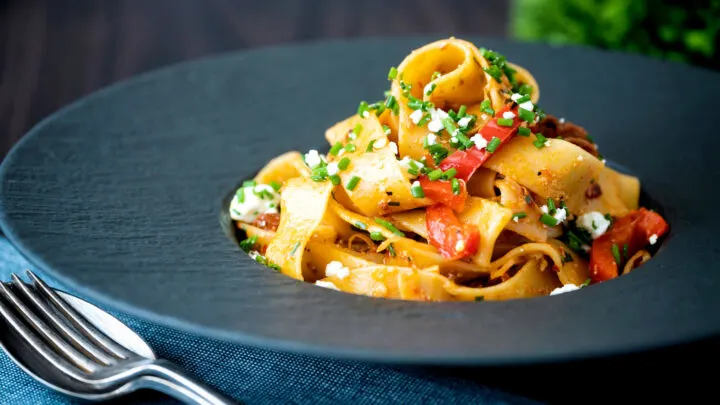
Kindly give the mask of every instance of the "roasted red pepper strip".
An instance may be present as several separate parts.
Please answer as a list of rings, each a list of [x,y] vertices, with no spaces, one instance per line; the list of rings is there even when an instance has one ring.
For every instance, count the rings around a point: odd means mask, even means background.
[[[601,282],[617,277],[619,273],[619,267],[612,252],[612,246],[616,245],[622,257],[625,244],[628,248],[627,258],[631,257],[641,249],[649,244],[649,239],[654,235],[659,237],[665,234],[669,229],[667,222],[657,213],[643,208],[631,212],[616,220],[607,232],[593,241],[590,259],[590,275],[593,282]]]
[[[450,260],[460,259],[474,255],[477,251],[479,243],[479,233],[476,227],[467,224],[463,225],[455,215],[452,209],[442,204],[437,204],[426,208],[426,223],[428,234],[430,244],[439,250],[442,256]]]
[[[499,150],[504,144],[516,134],[518,128],[522,122],[518,115],[518,107],[512,108],[506,107],[496,113],[496,118],[491,119],[479,132],[482,137],[489,143],[493,138],[497,138],[501,141],[500,145],[495,151]],[[468,181],[474,172],[488,159],[494,154],[484,149],[480,150],[475,147],[463,151],[458,150],[447,157],[438,165],[444,171],[454,167],[457,171],[456,178]],[[501,126],[497,124],[497,118],[502,118],[503,112],[511,111],[516,115],[513,119],[513,125],[509,127]]]
[[[457,195],[453,193],[451,183],[450,181],[443,180],[431,181],[425,176],[421,176],[419,179],[420,184],[426,197],[436,202],[448,206],[457,212],[462,212],[464,209],[468,195],[465,182],[459,179],[460,193]]]

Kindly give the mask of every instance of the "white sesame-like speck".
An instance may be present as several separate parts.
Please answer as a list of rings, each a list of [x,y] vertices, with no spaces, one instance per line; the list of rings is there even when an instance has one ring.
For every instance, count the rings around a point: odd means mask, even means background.
[[[326,265],[325,273],[326,277],[336,277],[341,280],[347,277],[350,273],[348,268],[344,266],[341,262],[337,261],[332,261]]]
[[[558,120],[560,124],[565,123],[566,119],[565,121],[565,118],[562,117]]]
[[[583,161],[583,156],[579,155],[577,158],[578,161]]]
[[[481,150],[487,147],[488,143],[482,136],[482,135],[478,133],[469,139],[474,142],[476,148]]]
[[[452,136],[450,140],[451,142],[452,143],[456,143],[458,142],[458,138],[454,136],[453,137]]]
[[[377,149],[381,149],[385,147],[387,144],[388,143],[387,138],[380,138],[373,144],[373,148],[377,150]]]
[[[503,113],[503,118],[508,119],[514,119],[516,116],[513,112],[509,111],[507,111]]]
[[[340,291],[340,290],[336,285],[331,282],[320,280],[319,280],[315,282],[315,285],[333,290]]]
[[[421,120],[423,115],[423,111],[419,109],[414,111],[410,114],[410,118],[413,123],[417,125],[420,120]]]
[[[490,117],[486,114],[481,114],[481,118],[484,120],[486,120]]]
[[[606,160],[604,159],[603,159],[600,161],[604,164],[606,164]]]
[[[654,234],[649,237],[649,242],[651,245],[655,245],[656,244],[658,239],[658,235],[656,234]]]
[[[362,116],[364,118],[368,118],[369,116],[369,115],[368,111],[363,111]]]
[[[394,153],[392,154],[398,155],[398,153],[399,153],[397,144],[395,142],[391,142],[389,143],[391,151]]]
[[[551,142],[552,141],[549,140],[545,141],[544,146],[545,147],[549,147],[551,146]]]
[[[329,176],[337,175],[339,171],[338,164],[337,162],[332,162],[327,165],[327,172]]]
[[[534,106],[532,102],[531,101],[527,101],[519,105],[519,109],[520,108],[524,109],[528,111],[532,111],[534,110]]]
[[[428,146],[429,145],[433,145],[437,143],[437,137],[435,134],[431,133],[426,136]]]
[[[458,125],[461,127],[465,127],[470,124],[471,118],[466,116],[466,117],[461,118],[458,122]]]
[[[517,216],[513,216],[512,220],[517,223],[518,221],[519,223],[519,218]]]
[[[549,209],[547,205],[544,205],[540,207],[541,211],[546,214],[549,214]]]

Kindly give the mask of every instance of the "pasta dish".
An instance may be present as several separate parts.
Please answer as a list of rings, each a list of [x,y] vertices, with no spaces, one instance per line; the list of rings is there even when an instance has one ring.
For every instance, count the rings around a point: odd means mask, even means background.
[[[530,72],[506,59],[503,55],[454,37],[425,45],[409,53],[399,66],[389,68],[389,88],[380,102],[361,102],[355,114],[325,130],[328,151],[288,152],[271,160],[252,180],[245,181],[233,197],[228,211],[235,224],[247,236],[239,245],[257,261],[295,279],[344,292],[384,298],[437,301],[500,300],[563,293],[625,275],[649,260],[670,228],[658,212],[639,206],[640,181],[607,166],[592,137],[582,127],[545,113],[538,105],[541,90]]]

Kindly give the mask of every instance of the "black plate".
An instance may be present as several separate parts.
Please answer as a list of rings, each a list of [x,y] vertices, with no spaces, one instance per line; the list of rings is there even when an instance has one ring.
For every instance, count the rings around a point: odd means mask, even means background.
[[[242,178],[249,177],[269,159],[288,150],[326,149],[324,129],[355,112],[359,100],[381,99],[388,67],[399,63],[411,49],[440,38],[425,37],[326,42],[234,53],[152,72],[89,96],[43,121],[15,147],[1,166],[0,225],[8,237],[34,264],[86,296],[121,310],[208,336],[277,349],[348,358],[401,363],[486,365],[542,362],[626,353],[720,335],[720,275],[717,271],[717,190],[719,169],[712,162],[720,147],[715,100],[720,92],[720,74],[645,58],[571,47],[563,48],[470,38],[477,45],[496,49],[533,72],[541,86],[541,104],[545,110],[586,127],[601,146],[601,152],[640,177],[645,192],[660,204],[673,230],[654,259],[627,276],[570,294],[502,302],[444,303],[403,302],[343,294],[295,281],[252,262],[229,237],[223,200]]]

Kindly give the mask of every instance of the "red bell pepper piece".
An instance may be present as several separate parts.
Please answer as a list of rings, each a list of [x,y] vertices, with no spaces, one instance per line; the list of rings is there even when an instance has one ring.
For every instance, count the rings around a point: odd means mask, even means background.
[[[445,205],[441,204],[437,204],[426,208],[426,224],[428,232],[430,244],[438,249],[443,257],[452,260],[460,259],[474,255],[477,251],[479,243],[479,231],[474,227],[468,224],[463,225],[455,215],[452,209]]]
[[[589,264],[591,280],[595,283],[609,280],[619,276],[619,266],[613,254],[613,245],[616,245],[621,257],[624,252],[624,248],[627,244],[627,258],[631,257],[648,244],[651,236],[655,235],[659,237],[665,234],[669,229],[667,222],[657,213],[643,208],[631,212],[616,220],[607,232],[593,241]]]
[[[458,150],[447,157],[440,163],[440,168],[444,171],[454,167],[457,171],[456,178],[468,181],[474,172],[488,159],[494,154],[484,149],[480,150],[475,147],[463,151]],[[518,115],[518,107],[512,108],[506,107],[496,113],[496,117],[502,117],[503,113],[509,111],[514,112],[513,125],[508,127],[497,125],[497,119],[490,120],[479,132],[482,137],[489,143],[493,138],[498,138],[501,143],[495,151],[499,150],[509,140],[516,134],[518,128],[522,122]]]
[[[460,193],[456,195],[453,193],[451,183],[450,181],[442,180],[433,181],[428,179],[426,176],[421,176],[419,179],[420,184],[426,197],[438,203],[448,206],[457,212],[462,212],[464,209],[468,195],[465,182],[461,180],[458,181],[460,186]]]

